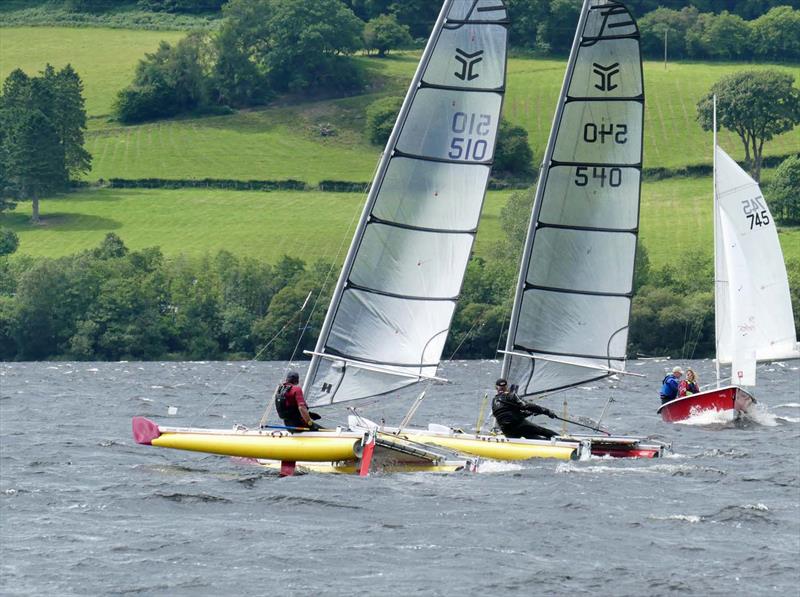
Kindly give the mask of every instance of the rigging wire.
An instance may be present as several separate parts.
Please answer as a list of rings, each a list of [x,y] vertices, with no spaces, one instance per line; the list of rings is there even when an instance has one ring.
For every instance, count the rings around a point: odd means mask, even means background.
[[[337,250],[331,261],[327,272],[321,284],[308,317],[303,325],[299,336],[284,372],[283,377],[287,375],[295,358],[301,344],[304,335],[318,306],[320,300],[329,282],[329,280],[343,250],[344,245],[347,239],[352,237],[352,231],[360,211],[357,205],[346,231],[342,236]],[[274,405],[274,401],[268,400],[264,411],[259,421],[259,426],[265,425]],[[305,307],[313,291],[312,290],[306,299],[301,310]],[[364,188],[363,193],[367,192],[371,184],[367,183]],[[290,321],[287,325],[282,328],[281,332],[289,325]]]

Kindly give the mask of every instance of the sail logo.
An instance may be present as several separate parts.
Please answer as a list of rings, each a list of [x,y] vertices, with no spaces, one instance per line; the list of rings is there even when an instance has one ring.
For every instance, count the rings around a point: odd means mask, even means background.
[[[619,63],[617,62],[607,67],[598,63],[593,63],[593,72],[599,76],[600,80],[599,84],[595,84],[594,87],[602,91],[610,91],[615,89],[619,86],[613,83],[612,82],[612,77],[620,73]]]
[[[330,393],[330,392],[332,388],[332,384],[325,382],[323,382],[321,390],[325,393]]]
[[[456,53],[455,60],[459,62],[462,68],[461,72],[454,72],[454,75],[459,79],[463,81],[471,81],[478,78],[479,74],[474,74],[473,69],[478,63],[482,61],[484,52],[483,50],[479,50],[473,53],[469,53],[459,48],[456,48]]]

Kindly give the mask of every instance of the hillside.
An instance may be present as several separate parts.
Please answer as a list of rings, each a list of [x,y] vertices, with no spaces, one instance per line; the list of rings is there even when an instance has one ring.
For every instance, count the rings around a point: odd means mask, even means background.
[[[416,65],[415,55],[399,55],[386,59],[358,58],[376,81],[371,93],[344,99],[305,101],[300,98],[226,116],[167,120],[125,128],[107,120],[116,92],[130,81],[138,59],[156,48],[160,39],[178,40],[184,33],[43,27],[2,29],[0,75],[4,77],[16,66],[35,73],[48,61],[58,66],[71,62],[84,79],[90,124],[87,147],[95,158],[89,181],[113,178],[172,178],[297,179],[313,184],[325,179],[370,181],[381,149],[366,143],[363,133],[365,107],[381,95],[402,93]],[[20,254],[57,256],[94,246],[107,231],[115,231],[133,248],[160,245],[169,256],[181,253],[198,255],[223,248],[273,261],[286,252],[309,261],[336,255],[354,217],[360,212],[364,195],[340,193],[240,192],[217,190],[133,190],[105,189],[85,191],[41,202],[45,225],[33,229],[27,222],[29,204],[23,202],[13,214],[0,216],[0,222],[20,233]],[[695,121],[695,103],[720,76],[755,65],[688,63],[645,63],[647,84],[645,166],[673,168],[696,164],[710,164],[710,137]],[[642,238],[655,265],[667,263],[672,256],[695,247],[711,251],[709,178],[671,178],[644,184],[641,220]],[[505,116],[526,128],[538,159],[548,134],[556,97],[563,77],[564,61],[515,57],[510,60]],[[498,217],[509,193],[492,191],[488,196],[476,249],[484,257],[500,232]],[[800,128],[767,143],[766,155],[783,155],[800,150]],[[781,234],[786,257],[800,257],[800,230]],[[734,157],[744,157],[739,140],[727,132],[721,135],[721,143]],[[283,241],[289,228],[308,240],[290,244]],[[333,125],[336,136],[320,137],[320,124]],[[777,66],[795,75],[800,81],[800,66]]]
[[[85,81],[88,113],[93,117],[87,146],[94,156],[94,167],[87,179],[163,177],[168,178],[226,178],[259,179],[295,178],[314,184],[323,179],[369,180],[380,149],[367,143],[363,136],[363,108],[382,95],[403,93],[417,63],[416,55],[402,55],[384,59],[360,57],[360,62],[373,74],[378,91],[352,98],[305,102],[299,97],[290,102],[226,116],[170,120],[123,128],[107,121],[116,92],[130,81],[136,62],[146,52],[154,51],[161,39],[176,41],[183,33],[135,31],[112,29],[41,28],[4,28],[0,48],[4,58],[0,67],[0,77],[17,65],[32,73],[49,61],[57,67],[71,61]],[[697,164],[710,164],[709,137],[695,121],[695,104],[718,78],[744,68],[779,68],[800,79],[800,66],[705,63],[670,63],[665,70],[663,63],[647,62],[644,66],[646,94],[645,166],[673,168]],[[521,58],[509,59],[505,118],[528,129],[531,144],[539,157],[547,137],[565,66],[564,60]],[[768,142],[765,155],[783,155],[800,150],[800,128]],[[720,141],[737,160],[745,157],[738,138],[724,131]],[[318,125],[331,123],[336,128],[337,136],[320,138]]]

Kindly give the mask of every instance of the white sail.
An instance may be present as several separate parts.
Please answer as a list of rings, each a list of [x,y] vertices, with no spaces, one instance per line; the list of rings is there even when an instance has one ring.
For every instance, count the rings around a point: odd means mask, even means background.
[[[796,335],[786,269],[774,221],[757,183],[717,145],[715,159],[715,221],[717,228],[715,239],[716,276],[715,295],[717,358],[720,363],[732,364],[732,380],[742,385],[755,386],[755,365],[757,361],[800,357]]]
[[[315,349],[304,388],[309,403],[316,406],[383,395],[434,376],[439,363],[474,240],[491,167],[504,92],[508,17],[502,0],[447,0],[444,4],[389,139]]]
[[[644,94],[638,29],[632,16],[621,3],[585,0],[580,19],[540,176],[513,308],[502,375],[519,386],[519,395],[539,394],[607,376],[610,370],[624,370],[638,225],[641,173]]]

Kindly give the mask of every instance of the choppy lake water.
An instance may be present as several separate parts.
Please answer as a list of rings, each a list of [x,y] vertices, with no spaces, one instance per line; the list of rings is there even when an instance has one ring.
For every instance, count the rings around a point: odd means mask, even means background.
[[[712,420],[667,426],[655,414],[660,379],[675,362],[630,362],[628,369],[647,374],[647,379],[625,378],[614,388],[605,382],[568,392],[571,412],[597,417],[610,394],[615,398],[604,421],[613,432],[653,435],[673,442],[675,454],[660,460],[535,461],[485,466],[482,473],[375,475],[371,477],[308,475],[282,479],[269,472],[227,458],[137,446],[131,438],[130,417],[141,414],[166,424],[227,427],[236,423],[255,425],[285,363],[22,363],[0,365],[0,592],[4,595],[310,595],[314,594],[525,595],[796,595],[800,584],[800,375],[796,362],[759,367],[759,413],[742,428]],[[449,362],[441,371],[453,384],[432,388],[414,421],[473,426],[482,396],[497,375],[497,362]],[[365,415],[399,422],[406,402],[363,411]],[[712,363],[694,361],[703,382],[712,381]]]

